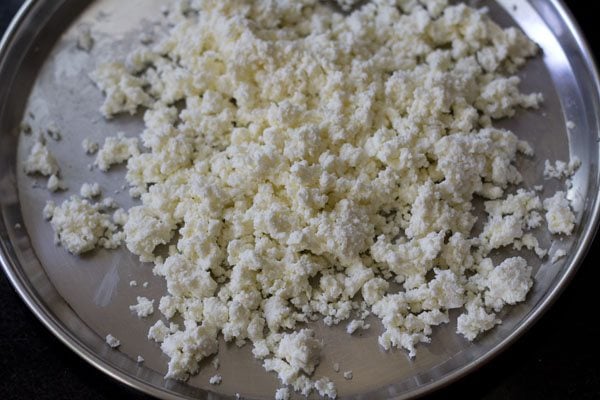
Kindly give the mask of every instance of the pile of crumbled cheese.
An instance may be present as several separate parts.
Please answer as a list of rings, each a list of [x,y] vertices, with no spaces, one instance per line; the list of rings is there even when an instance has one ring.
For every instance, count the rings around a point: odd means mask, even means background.
[[[158,321],[149,334],[170,358],[167,377],[184,379],[198,371],[199,361],[218,352],[218,335],[240,346],[251,341],[254,355],[285,384],[306,395],[315,388],[321,395],[336,397],[336,388],[328,378],[310,378],[319,363],[322,343],[304,323],[321,319],[330,326],[349,319],[348,332],[370,328],[363,320],[373,313],[385,326],[378,341],[383,348],[402,347],[413,357],[417,343],[429,342],[433,326],[449,323],[449,309],[464,309],[457,321],[457,331],[470,341],[502,321],[496,315],[504,306],[523,301],[532,285],[532,267],[519,255],[495,264],[489,256],[497,249],[526,247],[544,258],[546,253],[531,231],[546,224],[552,233],[570,235],[576,220],[563,191],[543,201],[534,190],[512,190],[523,180],[514,163],[518,153],[533,156],[533,149],[511,132],[493,127],[493,120],[513,116],[517,107],[536,108],[543,96],[520,93],[516,69],[537,52],[537,46],[515,28],[501,29],[482,12],[461,4],[449,6],[446,0],[373,0],[346,16],[315,0],[196,0],[179,3],[168,16],[173,27],[162,42],[141,47],[125,61],[101,65],[91,76],[107,97],[101,110],[107,118],[143,107],[145,127],[139,141],[121,136],[108,139],[95,161],[102,170],[126,160],[131,195],[141,197],[141,204],[120,215],[127,248],[145,262],[154,262],[154,273],[165,278],[169,293],[160,299],[159,309],[167,320],[181,315],[185,327]],[[74,197],[48,213],[62,243],[74,254],[87,250],[98,240],[110,244],[114,225],[84,200]],[[28,168],[50,175],[58,169],[39,144],[34,153],[40,160]],[[486,198],[482,232],[475,234],[475,197]],[[89,215],[85,231],[69,228],[69,215]],[[151,314],[152,302],[141,299],[132,309],[142,316]],[[161,245],[170,245],[167,257],[154,254]],[[401,286],[400,291],[390,289],[393,281]]]

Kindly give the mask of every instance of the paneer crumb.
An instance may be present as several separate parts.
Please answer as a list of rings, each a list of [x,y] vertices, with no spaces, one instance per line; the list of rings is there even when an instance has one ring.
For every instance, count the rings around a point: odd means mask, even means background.
[[[101,189],[99,184],[97,183],[83,183],[80,189],[80,194],[82,198],[91,199],[95,197],[97,197],[101,195]]]
[[[68,189],[68,187],[63,180],[61,180],[58,176],[53,174],[49,178],[47,184],[47,189],[51,192],[55,192]]]
[[[222,380],[222,376],[217,374],[215,375],[214,375],[209,379],[209,383],[212,385],[217,385],[221,384]]]
[[[111,334],[108,334],[105,339],[106,343],[112,348],[116,348],[120,346],[120,344],[121,344],[119,340]]]
[[[137,299],[137,304],[129,306],[130,310],[135,312],[139,318],[144,318],[150,316],[154,311],[154,301],[147,298],[138,296]]]
[[[140,154],[138,146],[138,138],[126,138],[123,132],[119,132],[116,137],[107,137],[105,140],[103,145],[97,153],[95,164],[102,171],[106,172],[114,164],[123,163],[132,157]]]

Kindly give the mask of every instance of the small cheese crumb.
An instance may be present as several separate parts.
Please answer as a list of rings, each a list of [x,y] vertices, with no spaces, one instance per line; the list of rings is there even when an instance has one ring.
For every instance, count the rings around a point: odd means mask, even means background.
[[[148,332],[148,339],[150,339],[160,343],[164,341],[166,337],[170,334],[169,328],[166,326],[162,320],[158,320],[153,326],[151,326]]]
[[[136,280],[132,280],[129,282],[129,286],[131,287],[135,287],[137,286],[137,282]]]
[[[288,388],[283,387],[276,390],[275,395],[275,400],[289,400],[290,398],[290,393]]]
[[[135,312],[139,318],[144,318],[150,315],[154,312],[154,306],[153,308],[154,301],[147,298],[138,296],[137,299],[137,304],[129,306],[130,310]]]
[[[347,326],[346,331],[349,335],[353,334],[356,330],[361,329],[365,330],[370,328],[370,324],[366,324],[363,320],[352,320]]]
[[[138,364],[139,363],[143,363],[145,360],[142,356],[138,355],[136,360]]]
[[[343,374],[344,379],[349,380],[351,380],[353,377],[353,373],[350,369],[349,371],[345,371]]]
[[[83,183],[80,189],[80,193],[81,197],[89,199],[99,196],[101,193],[101,189],[99,184],[97,183]]]
[[[335,372],[339,372],[340,370],[340,364],[336,362],[336,363],[333,364],[333,368]]]
[[[27,174],[33,174],[38,173],[45,176],[57,175],[59,171],[58,163],[47,147],[42,139],[38,138],[33,145],[27,158],[24,164],[24,169]]]
[[[219,385],[222,381],[222,376],[217,374],[216,374],[209,379],[209,383],[212,385]]]
[[[114,164],[118,164],[128,160],[131,157],[139,155],[138,142],[138,138],[127,138],[123,132],[119,132],[116,137],[107,137],[102,147],[98,152],[95,163],[99,168],[100,170],[105,172]]]
[[[109,249],[114,248],[119,246],[123,239],[123,234],[117,230],[117,226],[112,223],[109,216],[99,211],[99,206],[90,204],[88,201],[77,196],[72,196],[57,207],[52,201],[47,203],[43,213],[45,218],[49,219],[56,236],[56,242],[62,244],[64,248],[73,254],[80,254],[92,250],[98,245]]]
[[[554,165],[548,160],[545,161],[544,168],[544,177],[547,179],[555,178],[556,179],[563,179],[572,177],[581,165],[581,160],[577,157],[573,157],[568,163],[563,161],[557,160]]]
[[[575,221],[575,215],[571,210],[569,202],[566,197],[566,193],[562,191],[557,191],[553,197],[544,200],[543,205],[547,212],[546,212],[545,216],[548,226],[549,231],[554,234],[561,234],[570,235],[574,229]]]
[[[120,346],[120,344],[121,344],[119,340],[111,334],[108,334],[105,340],[108,345],[112,348],[116,348]]]
[[[316,381],[314,385],[315,389],[318,391],[319,395],[324,397],[326,396],[334,400],[337,396],[337,392],[334,384],[329,378],[325,377]]]
[[[47,185],[47,189],[52,192],[55,192],[61,190],[66,190],[67,188],[66,184],[60,179],[56,175],[52,174],[48,180]]]

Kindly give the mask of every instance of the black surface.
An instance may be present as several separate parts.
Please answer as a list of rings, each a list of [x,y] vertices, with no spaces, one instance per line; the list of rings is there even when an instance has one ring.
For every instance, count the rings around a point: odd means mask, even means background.
[[[595,264],[595,252],[600,240],[595,240],[592,251],[570,285],[550,311],[527,333],[509,349],[480,370],[429,397],[434,400],[459,397],[469,399],[600,399],[600,353],[599,346],[600,330],[596,321],[598,314],[596,295],[600,275]],[[0,274],[0,399],[147,399],[107,377],[87,364],[49,333],[27,308],[12,288],[4,275]],[[587,37],[591,39],[600,10],[600,2],[596,0],[572,0],[567,2]],[[0,0],[0,34],[4,31],[22,0]],[[589,42],[595,54],[600,54],[600,42]]]

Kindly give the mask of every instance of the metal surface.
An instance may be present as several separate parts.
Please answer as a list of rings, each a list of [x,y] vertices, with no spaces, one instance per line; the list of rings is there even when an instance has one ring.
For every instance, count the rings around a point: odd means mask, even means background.
[[[135,296],[158,298],[165,292],[164,283],[152,275],[150,265],[141,264],[125,250],[97,251],[83,257],[74,257],[54,245],[50,226],[40,215],[47,199],[59,201],[78,190],[82,182],[99,182],[105,195],[114,197],[125,208],[133,202],[121,189],[123,168],[105,174],[87,169],[93,158],[83,154],[81,139],[88,137],[98,140],[122,130],[130,135],[139,133],[143,125],[138,117],[122,117],[106,123],[98,112],[103,97],[86,76],[97,64],[109,58],[124,58],[140,30],[152,26],[148,20],[159,13],[161,0],[102,0],[97,2],[37,0],[27,2],[0,43],[0,261],[16,290],[39,319],[70,348],[110,376],[147,393],[162,398],[217,398],[238,394],[250,398],[271,398],[278,385],[275,375],[265,372],[258,361],[252,358],[249,346],[238,348],[221,343],[220,360],[223,383],[216,388],[207,381],[216,372],[207,360],[200,373],[185,384],[163,379],[168,360],[155,343],[145,340],[148,327],[158,318],[158,313],[142,321],[129,312],[128,305],[135,303]],[[376,341],[381,326],[373,320],[373,327],[357,338],[344,334],[344,326],[329,328],[315,323],[316,332],[325,342],[324,355],[315,376],[328,375],[336,382],[341,398],[404,398],[425,393],[448,383],[480,366],[515,340],[544,312],[570,279],[586,253],[596,229],[599,211],[598,138],[600,119],[599,83],[590,54],[571,16],[559,1],[543,0],[476,1],[477,6],[489,6],[493,18],[504,25],[518,25],[543,48],[543,55],[530,62],[521,74],[525,91],[541,91],[546,99],[540,111],[520,112],[516,118],[502,123],[533,144],[537,156],[518,160],[527,184],[546,184],[542,196],[552,194],[560,185],[558,181],[542,181],[543,160],[565,159],[576,154],[583,162],[568,193],[579,219],[574,235],[561,241],[541,233],[541,243],[553,253],[558,248],[568,251],[568,257],[556,264],[529,258],[535,269],[535,285],[526,302],[508,309],[501,316],[505,322],[473,344],[455,334],[455,323],[435,329],[431,345],[419,345],[416,359],[410,361],[403,351],[382,352]],[[58,159],[69,191],[51,195],[45,188],[45,179],[25,176],[19,166],[33,139],[26,135],[20,136],[18,127],[24,115],[36,131],[54,122],[62,129],[62,141],[47,140],[49,146]],[[77,33],[82,26],[90,26],[97,42],[89,55],[75,48]],[[109,332],[122,341],[119,350],[110,349],[103,340]],[[342,371],[353,370],[355,379],[348,381],[333,371],[333,362],[339,363]],[[570,133],[566,128],[567,119],[576,123]],[[147,360],[141,365],[134,362],[138,354]],[[129,287],[132,278],[138,281],[138,287]]]

